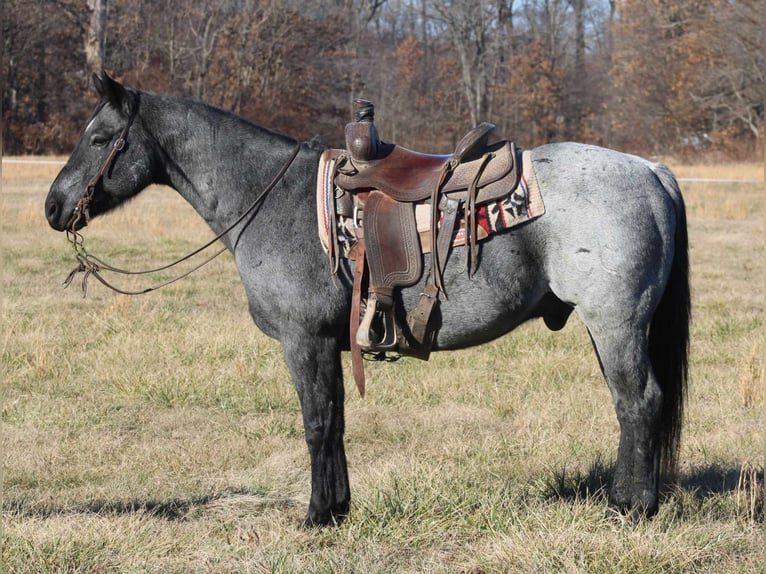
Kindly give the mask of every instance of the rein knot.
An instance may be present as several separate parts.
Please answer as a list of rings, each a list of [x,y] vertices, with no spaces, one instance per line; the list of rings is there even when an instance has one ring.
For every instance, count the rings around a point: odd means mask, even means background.
[[[87,256],[77,252],[78,265],[70,271],[63,283],[63,287],[65,288],[69,287],[76,275],[80,273],[83,273],[81,284],[81,289],[83,293],[83,298],[87,297],[88,284],[88,280],[91,275],[99,276],[100,267],[97,264],[87,259]]]

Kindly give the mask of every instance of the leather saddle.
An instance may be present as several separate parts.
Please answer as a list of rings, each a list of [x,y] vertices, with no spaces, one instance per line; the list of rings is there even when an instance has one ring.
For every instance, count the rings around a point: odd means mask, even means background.
[[[516,149],[512,142],[504,141],[488,144],[495,125],[488,123],[478,124],[460,140],[453,154],[441,155],[422,153],[380,141],[374,122],[374,105],[366,100],[356,100],[356,120],[345,125],[346,149],[337,164],[333,183],[339,193],[338,204],[353,202],[354,214],[362,213],[359,244],[356,252],[357,268],[352,306],[351,343],[363,351],[376,352],[395,351],[427,359],[430,352],[434,333],[429,327],[429,320],[440,293],[447,294],[441,279],[456,227],[462,217],[466,236],[465,242],[471,274],[476,270],[477,205],[507,196],[518,184],[520,174],[516,164]],[[431,251],[431,264],[424,290],[416,307],[409,313],[405,326],[396,323],[394,308],[394,289],[416,284],[422,277],[423,252]],[[427,241],[421,242],[414,209],[419,203],[430,206],[430,222]],[[362,316],[362,283],[367,285],[367,295]]]

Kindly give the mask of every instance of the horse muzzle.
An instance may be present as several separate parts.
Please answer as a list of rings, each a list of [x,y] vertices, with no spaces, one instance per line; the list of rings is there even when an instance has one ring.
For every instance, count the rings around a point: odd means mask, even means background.
[[[52,228],[57,231],[64,231],[71,229],[77,218],[76,205],[72,206],[67,205],[66,198],[62,198],[51,191],[45,201],[45,213],[47,221]],[[75,226],[76,230],[86,226],[87,222],[85,217],[80,217]]]

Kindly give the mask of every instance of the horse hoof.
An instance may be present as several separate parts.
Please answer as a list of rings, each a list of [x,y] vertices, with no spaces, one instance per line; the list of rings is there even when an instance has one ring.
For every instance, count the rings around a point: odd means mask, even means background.
[[[309,530],[323,527],[328,525],[328,521],[322,521],[318,520],[310,515],[307,515],[299,525],[299,528],[303,530]]]
[[[309,529],[324,527],[338,527],[345,519],[348,513],[337,513],[333,512],[319,513],[309,511],[304,519],[300,524],[300,528],[308,530]]]
[[[658,511],[658,504],[648,504],[644,501],[619,503],[610,499],[609,507],[606,514],[606,518],[625,524],[638,524],[643,520],[653,517]]]

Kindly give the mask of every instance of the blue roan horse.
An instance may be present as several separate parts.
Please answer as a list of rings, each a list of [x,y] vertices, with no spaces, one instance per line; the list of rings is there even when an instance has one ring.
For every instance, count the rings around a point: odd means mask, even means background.
[[[441,301],[434,350],[453,350],[481,344],[504,335],[529,318],[542,318],[550,329],[561,329],[573,309],[587,327],[614,402],[621,433],[610,502],[617,508],[637,516],[654,514],[658,508],[660,475],[674,468],[681,428],[687,371],[690,301],[685,207],[676,181],[667,168],[627,154],[587,145],[560,142],[530,150],[547,211],[540,218],[482,242],[477,272],[470,278],[465,271],[465,255],[458,249],[450,257],[443,278],[449,298]],[[279,340],[299,397],[311,463],[312,491],[305,525],[325,525],[340,522],[349,512],[350,493],[344,444],[344,391],[340,352],[349,349],[349,323],[353,269],[343,260],[338,281],[333,282],[318,238],[315,190],[320,145],[303,142],[293,163],[255,212],[223,239],[233,254],[245,288],[253,321],[264,333]],[[89,210],[92,217],[108,212],[152,184],[165,184],[177,190],[218,234],[236,220],[287,161],[299,142],[255,125],[235,115],[186,98],[161,96],[126,88],[107,76],[94,77],[100,100],[71,157],[51,187],[44,206],[51,227],[61,232],[71,226],[78,201],[109,155],[115,140],[125,133],[127,143],[95,187]],[[423,288],[423,281],[396,294],[398,307],[411,310]],[[283,222],[291,221],[292,242],[284,243]]]

